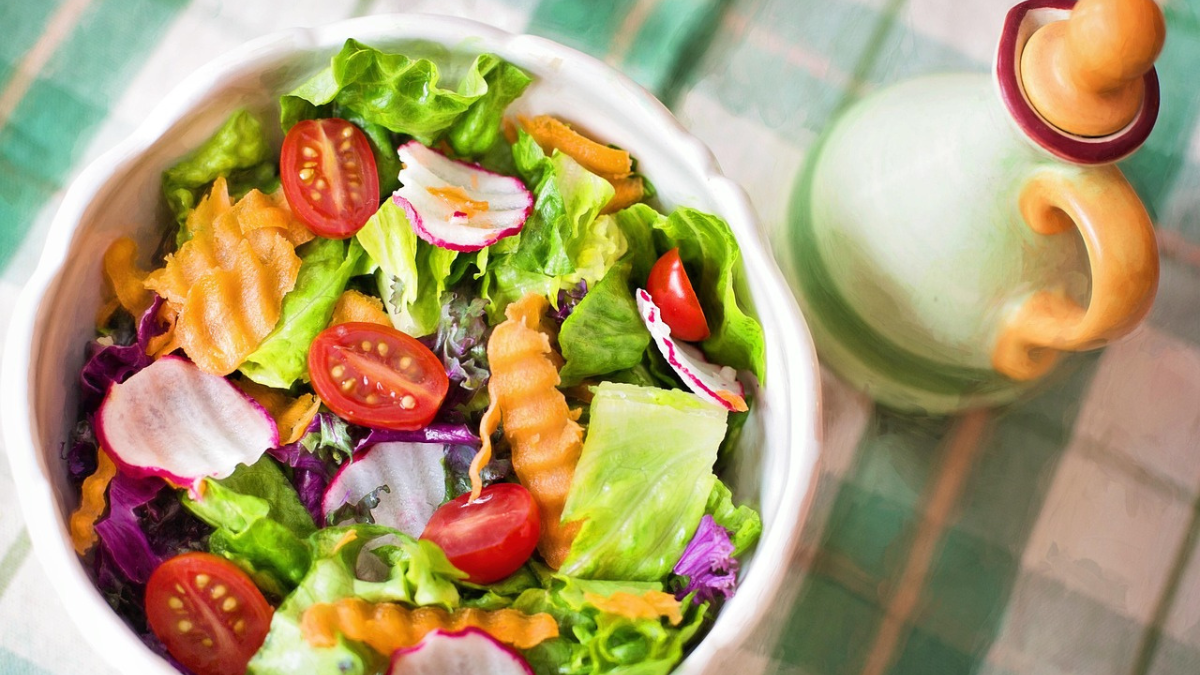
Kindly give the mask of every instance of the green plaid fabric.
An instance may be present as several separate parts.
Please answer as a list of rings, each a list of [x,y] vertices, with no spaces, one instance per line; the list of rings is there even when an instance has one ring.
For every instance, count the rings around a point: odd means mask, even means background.
[[[1169,38],[1158,68],[1164,94],[1160,119],[1150,141],[1122,167],[1148,204],[1159,230],[1163,277],[1154,311],[1144,328],[1101,353],[1076,358],[1031,398],[1009,408],[949,418],[907,416],[881,410],[830,375],[826,377],[826,438],[814,503],[790,579],[761,634],[711,668],[713,672],[831,675],[1189,674],[1200,672],[1200,278],[1200,101],[1194,82],[1200,63],[1200,0],[1165,0]],[[255,36],[289,25],[312,25],[359,14],[404,10],[454,13],[561,40],[608,60],[657,92],[716,154],[726,172],[749,191],[770,233],[787,226],[787,198],[814,142],[840,109],[866,92],[910,76],[948,70],[988,69],[1007,0],[452,0],[242,3],[214,0],[9,0],[0,12],[0,317],[36,261],[49,213],[74,170],[128,133],[177,80],[213,56]],[[7,465],[0,468],[0,673],[109,672],[87,651],[34,559],[13,498]]]

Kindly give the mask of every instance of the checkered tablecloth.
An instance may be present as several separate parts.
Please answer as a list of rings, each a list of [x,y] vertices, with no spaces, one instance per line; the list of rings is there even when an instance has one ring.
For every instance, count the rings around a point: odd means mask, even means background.
[[[1143,150],[1122,165],[1156,220],[1163,257],[1162,284],[1147,325],[1104,352],[1077,358],[1037,396],[1007,409],[950,418],[914,417],[883,411],[830,376],[826,378],[826,438],[815,502],[787,590],[769,610],[772,622],[726,662],[724,672],[830,675],[1191,674],[1200,672],[1200,184],[1200,0],[1167,0],[1168,41],[1158,68],[1164,99],[1156,130]],[[286,26],[318,24],[351,16],[401,10],[456,14],[558,39],[604,58],[658,93],[718,157],[727,174],[747,188],[767,229],[785,228],[788,194],[815,138],[843,106],[870,90],[909,76],[938,71],[988,69],[1007,0],[552,0],[0,0],[0,329],[35,262],[62,188],[80,167],[126,135],[181,78],[213,57],[251,38]],[[113,673],[88,651],[31,553],[6,464],[0,461],[0,673]]]

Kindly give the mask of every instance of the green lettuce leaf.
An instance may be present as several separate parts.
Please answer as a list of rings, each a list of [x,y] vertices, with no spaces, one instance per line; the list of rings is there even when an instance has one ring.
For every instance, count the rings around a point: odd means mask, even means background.
[[[733,557],[740,556],[757,541],[762,531],[762,521],[757,511],[747,505],[737,506],[733,504],[731,491],[722,481],[717,480],[714,484],[705,508],[705,514],[711,515],[716,523],[729,531],[731,541],[734,546]]]
[[[587,293],[564,322],[559,334],[559,344],[565,363],[559,372],[563,386],[575,385],[585,378],[635,367],[641,363],[651,337],[642,320],[629,286],[630,263],[621,262],[611,268],[601,281]]]
[[[293,675],[297,673],[337,673],[347,675],[364,675],[381,672],[388,660],[366,646],[340,638],[337,645],[327,648],[313,648],[303,638],[299,627],[303,611],[314,604],[355,596],[370,602],[401,602],[413,605],[437,605],[452,609],[459,605],[459,596],[454,582],[465,576],[451,565],[437,546],[425,541],[416,541],[397,531],[373,524],[325,528],[311,535],[307,543],[312,552],[313,562],[296,589],[274,613],[266,640],[249,664],[247,672],[252,675]],[[357,571],[363,559],[378,575],[378,581],[360,578]],[[364,552],[367,545],[383,537],[397,543]]]
[[[356,240],[379,266],[378,279],[380,294],[396,328],[415,337],[421,337],[433,333],[437,328],[441,313],[441,297],[446,288],[447,282],[455,273],[454,265],[459,253],[432,245],[418,238],[403,209],[388,198],[355,236]]]
[[[446,138],[456,154],[466,157],[476,157],[488,151],[500,137],[502,117],[507,106],[520,96],[532,81],[529,75],[516,66],[502,61],[484,76],[488,91],[472,104],[450,129]]]
[[[684,647],[700,628],[708,608],[685,601],[683,622],[673,627],[664,619],[633,619],[601,612],[584,598],[590,593],[607,597],[617,592],[639,595],[648,591],[662,591],[659,583],[595,581],[556,575],[547,588],[526,590],[512,606],[527,613],[545,612],[553,616],[560,626],[560,636],[523,652],[527,660],[537,675],[563,674],[584,675],[605,673],[621,675],[665,675],[671,672],[682,658]]]
[[[709,324],[711,336],[702,342],[703,350],[710,361],[738,369],[751,371],[762,381],[765,375],[765,343],[761,325],[743,309],[737,297],[747,297],[740,261],[740,250],[728,225],[718,217],[688,208],[679,208],[655,227],[659,250],[665,251],[676,247],[693,283]]]
[[[246,377],[265,386],[288,389],[298,380],[307,377],[307,355],[313,339],[328,325],[334,306],[351,278],[370,271],[371,262],[357,242],[352,241],[348,246],[343,241],[317,238],[302,247],[300,268],[295,287],[284,297],[279,323],[239,368]]]
[[[563,521],[584,520],[560,573],[587,578],[659,581],[666,577],[682,553],[702,517],[715,475],[711,474],[726,427],[726,411],[687,392],[604,382],[597,387],[590,408],[590,426],[563,513]]]
[[[486,275],[481,286],[481,295],[489,300],[489,315],[493,322],[501,320],[505,306],[530,292],[540,293],[556,304],[558,290],[572,287],[584,279],[592,286],[599,282],[616,261],[626,253],[629,246],[615,218],[597,216],[613,195],[612,185],[560,152],[548,157],[532,138],[522,131],[512,151],[519,173],[535,194],[534,210],[521,232],[492,246]]]
[[[329,67],[281,98],[281,122],[285,130],[300,120],[320,115],[313,109],[333,103],[360,116],[368,124],[375,124],[394,132],[410,135],[428,145],[458,121],[472,106],[489,92],[488,75],[505,62],[492,54],[484,54],[477,57],[453,90],[439,87],[440,74],[436,65],[427,59],[413,59],[400,54],[387,54],[350,38],[333,58]],[[480,117],[487,117],[491,113],[481,111]],[[512,84],[504,77],[505,88]]]
[[[627,258],[632,264],[631,278],[639,285],[645,284],[651,269],[659,256],[656,250],[653,237],[654,230],[661,228],[667,218],[651,207],[642,203],[629,206],[613,215],[628,243],[628,251]]]
[[[239,197],[255,187],[271,193],[278,185],[275,162],[276,156],[267,140],[259,121],[245,109],[233,113],[214,134],[199,147],[163,173],[163,192],[168,205],[177,222],[181,225],[178,241],[180,245],[191,237],[182,226],[188,215],[208,191],[217,177],[226,176],[230,194]]]
[[[316,530],[314,523],[285,475],[271,458],[265,457],[251,466],[241,466],[230,476],[221,480],[205,479],[200,498],[182,497],[183,504],[198,517],[216,529],[209,539],[210,551],[235,561],[248,571],[259,587],[271,594],[283,596],[299,583],[312,561],[305,539]]]

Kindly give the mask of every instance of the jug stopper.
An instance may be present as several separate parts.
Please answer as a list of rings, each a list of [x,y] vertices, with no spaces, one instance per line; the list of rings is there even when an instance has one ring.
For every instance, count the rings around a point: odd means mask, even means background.
[[[1041,26],[1028,40],[1021,55],[1020,68],[1025,92],[1033,108],[1051,124],[1068,133],[1088,137],[1107,136],[1122,130],[1137,116],[1145,95],[1144,74],[1152,68],[1166,37],[1162,12],[1153,0],[1079,0],[1068,19]]]

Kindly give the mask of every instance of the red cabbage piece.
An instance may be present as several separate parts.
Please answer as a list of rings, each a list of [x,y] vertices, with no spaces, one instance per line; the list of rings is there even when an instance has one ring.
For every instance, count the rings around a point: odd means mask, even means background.
[[[110,484],[108,494],[110,514],[96,524],[96,532],[113,558],[113,562],[125,578],[139,584],[144,584],[154,569],[162,562],[162,558],[154,550],[141,526],[135,510],[153,500],[166,486],[165,481],[152,477],[140,479],[131,477],[119,472]]]
[[[93,412],[103,399],[110,385],[114,383],[122,383],[134,374],[152,363],[153,359],[145,354],[150,339],[162,334],[167,327],[158,321],[157,313],[165,300],[155,294],[153,303],[140,318],[135,342],[124,345],[120,344],[104,345],[96,341],[89,344],[87,360],[80,374],[81,394],[81,406],[85,412]]]
[[[586,279],[581,279],[576,286],[569,289],[559,289],[557,297],[557,309],[550,314],[560,326],[571,314],[579,303],[588,292],[588,287]]]
[[[733,556],[734,547],[726,529],[715,522],[711,515],[704,515],[694,535],[673,570],[674,574],[687,578],[687,585],[676,593],[677,599],[681,599],[694,592],[693,603],[699,604],[713,601],[718,596],[728,599],[733,595],[739,563]]]

